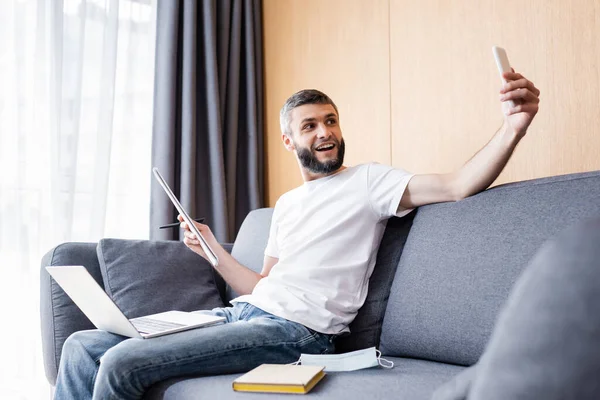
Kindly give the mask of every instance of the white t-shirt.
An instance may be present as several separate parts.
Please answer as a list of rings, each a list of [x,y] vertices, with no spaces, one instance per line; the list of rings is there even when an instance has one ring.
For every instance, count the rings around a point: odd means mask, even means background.
[[[231,302],[247,302],[272,314],[304,325],[319,332],[334,334],[349,331],[348,327],[365,301],[369,279],[373,270],[379,245],[389,217],[407,215],[411,210],[399,209],[399,204],[408,182],[413,175],[403,170],[375,163],[371,163],[348,168],[333,175],[307,182],[281,196],[275,205],[265,254],[279,259],[267,276],[259,281],[251,294],[238,297]]]

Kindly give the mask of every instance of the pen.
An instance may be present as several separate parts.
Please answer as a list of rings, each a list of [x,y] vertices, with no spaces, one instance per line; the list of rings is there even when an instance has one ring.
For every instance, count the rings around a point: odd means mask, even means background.
[[[159,227],[159,229],[162,229],[174,227],[179,227],[181,223],[182,222],[178,222],[174,223],[165,225]],[[205,219],[204,217],[200,218],[198,218],[192,219],[197,222],[203,223]]]

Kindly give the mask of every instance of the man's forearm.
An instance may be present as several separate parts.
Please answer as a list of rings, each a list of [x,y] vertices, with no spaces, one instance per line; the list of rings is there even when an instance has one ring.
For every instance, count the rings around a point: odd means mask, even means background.
[[[258,282],[263,276],[244,266],[237,261],[229,253],[219,256],[219,265],[215,268],[217,271],[224,279],[238,294],[242,295],[251,293]]]
[[[505,123],[492,138],[488,144],[477,153],[459,170],[455,174],[455,180],[456,190],[460,198],[464,198],[480,192],[486,189],[494,182],[506,165],[520,139],[512,130],[506,128]]]

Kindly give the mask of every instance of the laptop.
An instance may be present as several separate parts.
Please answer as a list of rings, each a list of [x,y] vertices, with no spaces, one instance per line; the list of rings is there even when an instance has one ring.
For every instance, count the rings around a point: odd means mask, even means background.
[[[213,325],[225,321],[224,317],[215,316],[189,312],[175,311],[170,311],[132,319],[128,319],[89,273],[84,266],[48,266],[44,267],[67,294],[97,328],[106,331],[128,337],[135,338],[148,339],[191,329]]]
[[[190,217],[186,211],[185,211],[176,197],[156,167],[152,169],[155,177],[166,193],[171,201],[190,228],[197,238],[204,252],[207,256],[209,261],[213,267],[218,267],[218,259],[215,253],[202,236]]]

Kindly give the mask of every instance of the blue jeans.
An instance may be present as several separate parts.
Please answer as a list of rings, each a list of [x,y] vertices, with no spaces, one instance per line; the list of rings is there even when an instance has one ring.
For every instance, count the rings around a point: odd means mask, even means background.
[[[139,399],[150,386],[165,379],[182,376],[227,374],[245,372],[264,363],[294,363],[302,353],[319,354],[334,352],[333,336],[314,331],[300,324],[275,316],[247,303],[237,303],[234,307],[222,308],[202,312],[225,317],[226,323],[150,339],[131,339],[99,330],[81,331],[73,334],[66,340],[62,352],[54,399]]]

